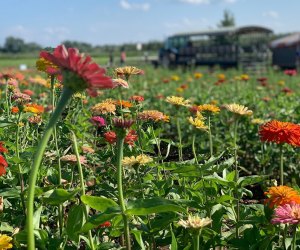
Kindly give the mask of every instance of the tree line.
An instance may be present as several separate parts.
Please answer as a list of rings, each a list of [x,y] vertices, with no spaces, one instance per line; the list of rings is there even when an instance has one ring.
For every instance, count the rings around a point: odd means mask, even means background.
[[[122,50],[129,52],[137,52],[137,43],[127,43],[119,45],[97,45],[95,46],[91,44],[84,42],[66,40],[61,43],[68,47],[75,47],[79,49],[79,51],[91,54],[107,54],[119,52]],[[0,52],[9,54],[26,53],[35,53],[45,48],[44,47],[34,42],[25,42],[23,39],[16,37],[11,36],[6,38],[4,44],[0,48]],[[150,41],[146,43],[142,43],[142,51],[158,51],[162,46],[162,41]],[[47,49],[52,49],[48,47]]]

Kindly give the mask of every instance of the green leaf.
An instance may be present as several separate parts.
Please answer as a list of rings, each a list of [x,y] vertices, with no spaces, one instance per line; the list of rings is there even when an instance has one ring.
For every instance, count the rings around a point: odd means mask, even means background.
[[[109,208],[103,213],[102,213],[95,215],[88,219],[88,220],[83,226],[80,232],[86,232],[94,228],[107,221],[111,220],[118,215],[122,214],[121,213],[121,209],[118,207],[111,207],[113,208]]]
[[[172,227],[170,224],[170,230],[172,238],[171,246],[171,250],[177,250],[178,248],[177,241],[172,229]]]
[[[17,125],[13,122],[5,121],[0,121],[0,128],[12,126],[16,126]]]
[[[143,242],[142,235],[141,236],[142,232],[137,230],[132,230],[131,232],[133,233],[137,242],[141,248],[141,250],[146,250],[145,246]]]
[[[66,225],[66,231],[68,235],[69,238],[77,243],[79,242],[79,232],[85,222],[85,209],[84,205],[74,205],[70,210],[68,215],[68,219]]]
[[[157,197],[156,198],[146,199],[131,201],[128,202],[127,210],[125,212],[126,214],[131,215],[146,215],[154,213],[175,212],[185,212],[186,210],[182,207],[177,204],[174,200],[168,200],[163,198]]]
[[[109,208],[114,207],[118,207],[118,204],[114,201],[108,198],[104,197],[100,197],[84,195],[82,196],[81,197],[81,201],[92,208],[98,211],[102,211],[103,212]]]
[[[0,231],[3,232],[1,231],[8,232],[13,232],[14,231],[14,227],[10,226],[7,222],[1,222],[0,227]]]
[[[0,191],[0,196],[4,197],[5,198],[20,198],[20,194],[21,192],[20,187],[16,187],[12,188],[3,188],[1,193]]]
[[[234,200],[234,197],[233,197],[229,195],[223,195],[219,197],[216,199],[217,204],[218,203],[222,203],[227,201],[231,201]]]
[[[69,192],[63,189],[52,189],[43,194],[43,202],[44,202],[50,205],[59,205],[70,199],[76,195],[79,191],[79,189],[77,189],[71,192]]]
[[[261,182],[267,178],[267,176],[263,176],[253,175],[254,176],[250,176],[240,177],[237,182],[238,186],[243,187],[254,184]]]
[[[34,229],[39,229],[40,221],[41,214],[42,210],[42,206],[40,206],[34,213],[33,221]]]

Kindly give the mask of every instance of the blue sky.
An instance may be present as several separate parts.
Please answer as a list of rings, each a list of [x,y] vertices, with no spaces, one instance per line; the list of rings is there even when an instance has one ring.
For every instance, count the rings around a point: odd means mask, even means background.
[[[10,35],[22,38],[27,42],[33,41],[45,46],[55,46],[65,39],[88,42],[94,45],[99,44],[120,44],[124,42],[143,42],[151,40],[163,40],[167,36],[178,32],[191,31],[215,28],[222,17],[224,9],[228,9],[234,14],[237,25],[259,24],[273,29],[276,33],[296,31],[300,30],[299,0],[50,0],[1,0],[0,44],[3,45],[5,38]]]

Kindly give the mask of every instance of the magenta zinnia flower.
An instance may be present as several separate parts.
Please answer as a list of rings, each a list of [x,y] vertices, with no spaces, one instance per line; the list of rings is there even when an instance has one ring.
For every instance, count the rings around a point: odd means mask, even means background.
[[[106,126],[106,123],[104,118],[99,116],[95,116],[91,118],[90,117],[90,122],[94,125],[100,127]]]
[[[300,204],[297,204],[293,202],[292,203],[286,204],[282,206],[277,207],[275,210],[274,216],[271,222],[274,224],[281,224],[279,223],[288,224],[299,224],[300,222]]]
[[[60,45],[55,48],[52,54],[45,51],[41,51],[40,57],[45,59],[51,62],[60,68],[62,72],[63,76],[63,84],[74,91],[80,91],[86,89],[91,96],[97,96],[97,89],[113,88],[114,86],[112,79],[105,75],[105,69],[101,68],[99,65],[92,61],[91,57],[80,54],[78,50],[74,48],[70,48],[66,49],[65,45]]]

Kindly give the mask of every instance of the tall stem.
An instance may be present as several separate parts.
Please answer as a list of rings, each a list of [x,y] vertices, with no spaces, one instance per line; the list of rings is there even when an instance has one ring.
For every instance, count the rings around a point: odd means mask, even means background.
[[[162,160],[162,156],[160,147],[160,143],[155,134],[155,132],[153,126],[150,126],[151,130],[152,133],[156,144],[158,149],[158,153],[161,160]]]
[[[208,125],[209,139],[210,153],[210,157],[214,156],[213,155],[213,144],[212,140],[211,127],[211,118],[209,114],[208,119]]]
[[[178,149],[179,157],[179,161],[183,161],[182,145],[182,138],[180,124],[179,118],[177,116],[176,121],[177,130],[179,141]]]
[[[26,225],[27,231],[27,244],[28,250],[35,250],[34,227],[33,219],[34,209],[34,200],[35,188],[39,167],[41,163],[44,152],[46,148],[51,135],[52,135],[53,129],[56,123],[72,95],[73,91],[68,88],[64,88],[61,97],[57,106],[49,121],[49,122],[45,130],[44,134],[39,143],[37,149],[31,169],[29,180],[28,194],[27,207],[27,221]]]
[[[292,243],[292,250],[296,250],[297,244],[296,245],[297,235],[297,225],[295,225],[294,228],[293,234],[294,232]]]
[[[194,243],[193,244],[194,250],[200,250],[200,238],[201,230],[198,231],[200,232],[194,233],[193,238]]]
[[[196,135],[194,132],[192,139],[192,150],[195,160],[196,164],[198,164],[197,153],[196,155],[195,145],[195,141]]]
[[[284,181],[284,175],[283,160],[283,146],[281,143],[280,148],[280,185],[283,185]]]
[[[8,81],[6,78],[5,87],[5,93],[6,107],[7,115],[7,119],[9,119],[10,113],[9,107],[8,92]]]
[[[125,213],[126,209],[123,192],[123,172],[122,163],[123,155],[124,137],[123,133],[118,133],[117,138],[117,185],[118,187],[119,201],[122,213],[123,220],[124,226],[124,231],[126,244],[126,248],[127,250],[131,250],[130,233],[128,221],[128,219]]]
[[[80,160],[80,159],[77,142],[76,136],[74,132],[72,131],[71,130],[72,134],[72,138],[73,146],[77,161],[78,170],[80,179],[81,193],[82,196],[85,195],[85,184],[83,175],[82,166]],[[95,250],[95,247],[93,241],[92,235],[90,230],[89,229],[88,234],[90,245],[92,250]],[[85,218],[87,221],[88,219],[88,207],[85,205],[84,204],[85,208],[84,210]]]
[[[239,177],[238,165],[237,158],[237,133],[238,123],[238,119],[236,116],[234,126],[234,156],[235,174],[235,181],[236,185],[238,185],[237,184]],[[239,235],[239,228],[238,224],[240,215],[240,209],[239,198],[238,187],[236,186],[236,197],[237,201],[236,206],[236,236],[238,239]]]
[[[20,193],[21,199],[21,201],[24,213],[25,215],[26,207],[24,199],[24,181],[22,173],[22,169],[21,168],[20,163],[18,163],[19,179],[21,190],[21,195]],[[21,119],[21,112],[19,112],[17,120],[17,124],[16,139],[16,154],[18,159],[20,157],[19,148],[19,140],[20,128],[19,124]]]
[[[58,159],[58,174],[57,176],[58,180],[58,184],[61,185],[62,174],[61,173],[61,166],[60,153],[58,145],[58,140],[57,135],[56,124],[53,129],[53,135],[55,143],[56,154]],[[60,236],[62,236],[63,226],[64,221],[63,220],[63,205],[58,205],[58,220],[59,230]],[[55,79],[54,75],[51,75],[51,100],[52,110],[54,109],[55,105],[55,88],[54,83],[55,85]]]

